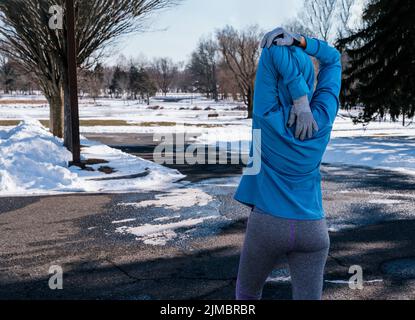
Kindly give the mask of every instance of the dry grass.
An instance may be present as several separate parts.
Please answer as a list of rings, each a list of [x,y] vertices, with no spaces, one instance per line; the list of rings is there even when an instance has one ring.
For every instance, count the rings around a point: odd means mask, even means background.
[[[49,103],[45,100],[21,100],[17,99],[15,100],[0,100],[0,105],[14,105],[18,104],[35,105],[44,105]]]
[[[173,127],[178,124],[175,122],[150,122],[130,123],[126,121],[122,120],[80,120],[80,125],[84,127],[103,126],[130,126],[135,127],[133,126],[146,127]],[[223,126],[219,124],[184,124],[185,127],[214,128]],[[15,126],[19,124],[22,120],[0,120],[0,126]],[[49,128],[49,120],[40,120],[43,126]]]
[[[135,124],[130,124],[125,121],[119,120],[81,120],[80,123],[81,126],[130,126]],[[21,120],[0,120],[0,126],[15,126],[21,122]],[[49,127],[49,120],[40,120],[43,126],[48,127]]]
[[[18,125],[21,121],[22,120],[0,120],[0,126],[14,126]],[[49,120],[40,120],[43,126],[48,127],[49,127]]]

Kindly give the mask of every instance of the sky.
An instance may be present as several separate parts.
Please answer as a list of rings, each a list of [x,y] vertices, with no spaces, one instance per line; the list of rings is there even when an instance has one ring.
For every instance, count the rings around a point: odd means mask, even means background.
[[[229,25],[239,28],[253,24],[257,24],[266,30],[274,28],[296,16],[301,6],[302,0],[184,0],[179,6],[154,14],[149,21],[150,32],[129,35],[119,40],[117,48],[112,54],[118,55],[122,54],[128,58],[135,58],[143,55],[148,58],[168,56],[177,62],[187,60],[201,37],[214,33],[216,29]],[[116,62],[113,55],[108,59],[108,63],[115,64]]]

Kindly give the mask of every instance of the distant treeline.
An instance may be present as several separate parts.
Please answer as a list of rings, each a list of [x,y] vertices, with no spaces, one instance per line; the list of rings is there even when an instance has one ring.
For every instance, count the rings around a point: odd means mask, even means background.
[[[124,55],[114,59],[118,63],[109,65],[98,62],[92,67],[79,69],[78,79],[80,97],[89,97],[95,99],[101,97],[105,97],[140,100],[148,102],[149,98],[157,94],[180,93],[201,93],[215,100],[231,98],[238,100],[244,94],[239,87],[234,75],[224,59],[220,57],[218,44],[209,39],[199,41],[198,49],[192,54],[190,61],[177,63],[168,57],[156,58],[151,61],[141,58],[128,60]],[[0,94],[31,94],[38,93],[41,89],[38,85],[35,75],[27,72],[19,66],[18,62],[8,57],[0,56]]]
[[[415,115],[414,75],[415,33],[413,21],[414,2],[409,0],[371,0],[366,2],[362,16],[354,14],[357,0],[304,0],[304,5],[298,16],[286,24],[285,28],[310,36],[316,36],[336,45],[343,55],[343,85],[341,95],[342,108],[360,107],[363,111],[356,121],[368,122],[389,114],[393,120],[403,117],[403,124]],[[150,98],[156,94],[181,93],[201,93],[214,100],[230,99],[243,101],[248,110],[248,116],[252,116],[255,75],[261,50],[259,43],[265,31],[256,26],[251,26],[238,30],[231,26],[227,26],[206,37],[202,37],[187,61],[176,63],[167,57],[155,58],[149,61],[143,58],[131,59],[122,56],[111,61],[111,65],[106,65],[101,62],[90,63],[93,56],[86,58],[79,71],[79,79],[80,96],[93,98],[104,97],[140,100],[149,103]],[[27,94],[40,91],[44,92],[51,105],[55,105],[58,111],[56,119],[60,119],[62,76],[56,72],[54,63],[46,71],[40,67],[46,64],[34,64],[31,60],[26,62],[26,69],[22,66],[28,58],[24,55],[13,55],[15,41],[5,46],[0,45],[0,51],[7,54],[0,57],[0,93],[8,94],[12,93]],[[13,39],[16,35],[11,26],[9,38]],[[55,75],[55,82],[49,80]],[[36,46],[30,42],[36,52]],[[123,6],[130,6],[126,1]]]
[[[34,94],[35,92],[39,92],[40,88],[37,83],[37,81],[33,74],[27,72],[22,69],[17,61],[12,60],[0,55],[0,92],[4,94]]]

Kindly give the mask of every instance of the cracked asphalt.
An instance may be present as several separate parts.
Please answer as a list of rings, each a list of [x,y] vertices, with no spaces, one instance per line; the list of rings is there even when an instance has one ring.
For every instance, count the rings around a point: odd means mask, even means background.
[[[233,299],[239,258],[249,210],[231,199],[236,186],[225,181],[236,181],[231,177],[206,181],[206,176],[197,173],[189,178],[191,184],[183,184],[182,188],[194,187],[199,188],[213,197],[212,203],[198,207],[184,207],[178,210],[154,207],[123,206],[127,203],[139,203],[145,200],[154,200],[158,193],[75,195],[11,198],[0,198],[0,299],[114,299],[118,300],[187,299]],[[324,201],[331,232],[331,249],[326,269],[324,299],[415,299],[415,274],[403,277],[387,273],[386,265],[398,259],[411,259],[415,257],[415,182],[413,177],[389,171],[357,167],[322,165]],[[215,214],[219,218],[213,222],[176,230],[178,237],[163,246],[148,245],[131,235],[116,232],[118,226],[114,221],[133,219],[128,225],[139,226],[158,218],[177,214],[186,217]],[[275,277],[265,285],[264,299],[291,299],[290,281]],[[349,268],[354,265],[362,266],[365,283],[363,290],[351,290],[346,282],[350,277]],[[63,267],[63,290],[51,290],[48,285],[49,269],[53,264]],[[212,178],[223,177],[222,169],[212,168]],[[275,267],[277,276],[287,268],[283,262]]]

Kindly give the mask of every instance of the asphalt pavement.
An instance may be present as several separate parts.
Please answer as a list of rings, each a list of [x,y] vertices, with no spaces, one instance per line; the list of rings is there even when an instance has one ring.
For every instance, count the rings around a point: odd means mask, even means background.
[[[164,299],[233,299],[240,251],[242,245],[249,210],[232,200],[240,167],[231,167],[233,171],[212,167],[208,169],[201,167],[188,171],[188,182],[182,182],[174,193],[147,193],[45,196],[37,197],[0,198],[0,299],[130,299],[135,300]],[[415,299],[415,183],[413,177],[396,172],[359,167],[322,165],[324,202],[331,233],[331,249],[326,269],[324,299]],[[198,224],[183,226],[174,230],[175,236],[161,245],[150,244],[141,237],[127,232],[119,232],[120,227],[133,228],[156,224],[160,225],[208,217],[215,217]],[[291,299],[290,284],[285,264],[277,265],[264,290],[264,299]],[[63,290],[51,290],[49,286],[50,266],[59,265],[63,270]],[[363,268],[363,290],[353,290],[348,286],[350,266]],[[199,192],[212,198],[193,205],[186,205],[186,197]],[[165,200],[179,197],[183,191],[183,199],[177,207]],[[129,142],[121,148],[133,147]]]

